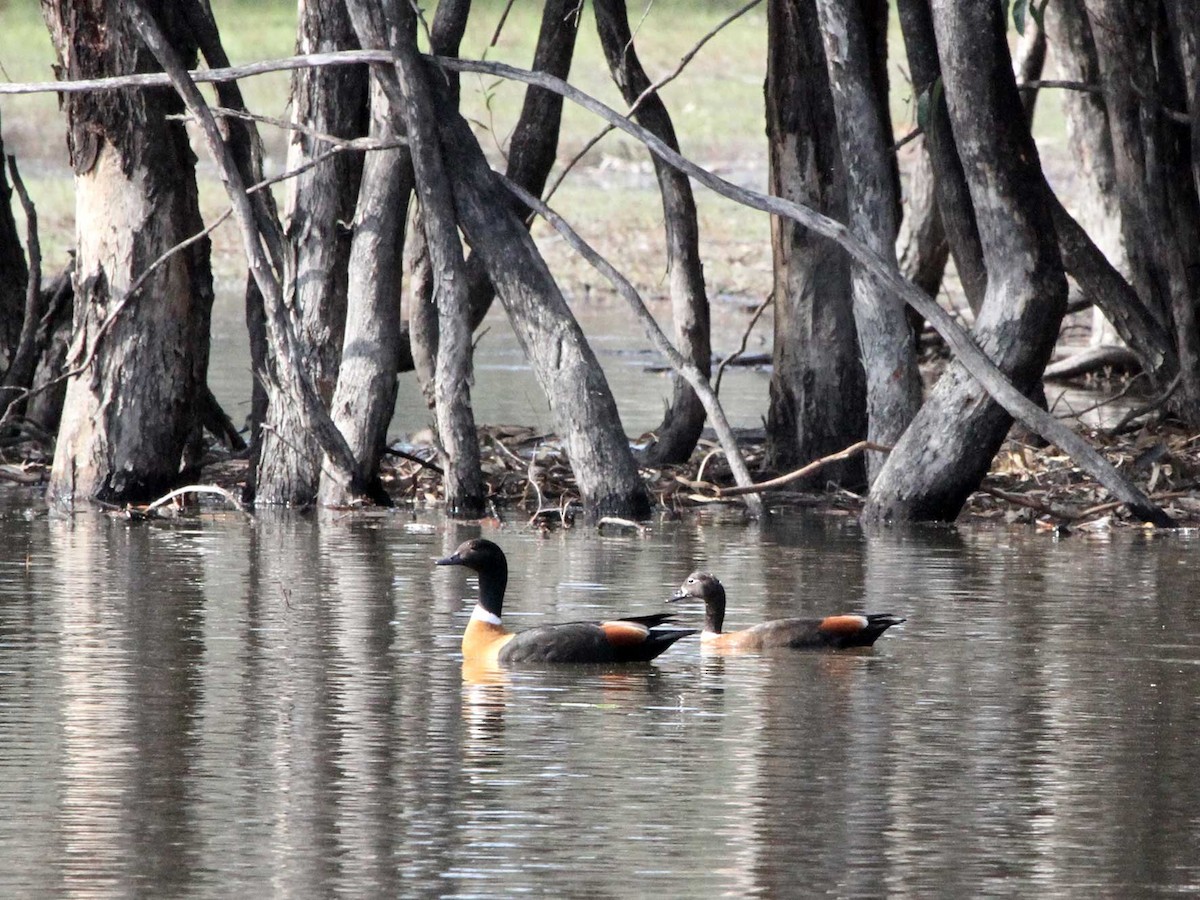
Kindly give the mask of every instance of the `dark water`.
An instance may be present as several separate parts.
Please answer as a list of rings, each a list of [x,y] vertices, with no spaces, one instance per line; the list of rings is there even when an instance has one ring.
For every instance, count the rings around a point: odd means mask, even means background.
[[[1200,619],[1196,536],[1131,533],[1062,539],[1022,532],[948,530],[864,535],[850,522],[785,517],[757,527],[711,520],[658,526],[646,537],[483,529],[510,552],[509,625],[653,610],[690,568],[704,564],[730,586],[733,627],[772,616],[870,609],[909,616],[870,652],[704,659],[691,639],[644,669],[522,671],[486,684],[463,684],[457,645],[474,587],[460,570],[434,569],[430,560],[479,530],[406,514],[243,519],[224,512],[181,523],[134,524],[96,516],[61,520],[21,515],[18,497],[0,522],[0,896],[463,896],[989,896],[1130,896],[1200,890]]]

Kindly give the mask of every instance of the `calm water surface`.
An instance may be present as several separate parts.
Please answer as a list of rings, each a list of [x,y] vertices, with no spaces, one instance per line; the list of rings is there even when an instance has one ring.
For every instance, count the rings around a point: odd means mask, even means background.
[[[138,524],[100,517],[25,516],[21,494],[0,510],[0,895],[7,896],[426,896],[948,896],[1127,896],[1200,891],[1200,610],[1196,536],[1130,533],[1057,539],[1025,532],[946,530],[865,535],[850,522],[784,516],[757,527],[714,520],[659,525],[644,538],[579,531],[540,537],[518,528],[483,527],[511,556],[510,625],[654,610],[692,567],[712,567],[729,585],[732,627],[775,616],[867,609],[909,616],[870,652],[705,659],[690,638],[644,669],[522,671],[482,684],[464,684],[456,647],[475,583],[430,561],[481,530],[420,516],[241,518],[220,512],[187,522]]]

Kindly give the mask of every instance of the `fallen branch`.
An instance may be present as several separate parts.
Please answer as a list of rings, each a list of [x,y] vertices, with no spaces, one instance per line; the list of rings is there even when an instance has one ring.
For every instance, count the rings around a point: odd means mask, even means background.
[[[229,491],[216,485],[188,485],[171,491],[147,505],[143,511],[146,515],[180,496],[191,494],[210,494],[223,497],[240,512],[249,515],[241,501]]]
[[[1043,374],[1043,378],[1049,380],[1074,378],[1107,368],[1116,369],[1123,371],[1138,371],[1142,368],[1138,357],[1128,347],[1117,345],[1101,345],[1084,349],[1072,355],[1047,366]]]
[[[981,493],[989,495],[1008,503],[1028,508],[1067,522],[1075,522],[1083,517],[1083,513],[1077,510],[1047,501],[1043,502],[1027,496],[987,486],[982,484],[977,490]]]
[[[1139,407],[1129,410],[1110,430],[1110,434],[1119,434],[1131,422],[1135,419],[1159,409],[1164,406],[1182,383],[1183,373],[1179,372],[1162,393]]]
[[[868,451],[873,452],[888,453],[893,449],[888,446],[865,440],[856,443],[840,451],[815,460],[796,470],[770,480],[745,487],[717,488],[717,497],[724,497],[775,490],[805,477],[832,463],[841,461]]]
[[[441,467],[414,454],[394,448],[387,448],[384,452],[385,454],[401,458],[417,464],[421,467],[430,470],[440,476],[444,476],[444,471]]]

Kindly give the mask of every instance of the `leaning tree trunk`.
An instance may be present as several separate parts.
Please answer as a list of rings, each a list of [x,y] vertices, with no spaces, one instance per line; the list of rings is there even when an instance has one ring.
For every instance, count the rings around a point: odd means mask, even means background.
[[[1054,344],[1066,303],[1066,285],[1049,209],[1050,195],[1041,172],[1037,150],[1027,127],[1012,70],[999,4],[962,4],[954,0],[936,0],[932,11],[955,144],[967,176],[987,268],[987,295],[975,328],[975,339],[1020,390],[1031,390],[1037,383]],[[977,488],[1011,425],[1011,417],[990,398],[957,360],[947,369],[876,479],[864,515],[867,519],[909,521],[955,519],[969,494]]]
[[[351,222],[363,164],[362,155],[342,153],[288,181],[285,206],[285,235],[294,258],[295,276],[291,300],[302,361],[326,406],[330,403],[338,375],[346,313],[347,278],[351,238],[347,223]],[[315,435],[301,427],[301,412],[294,403],[278,402],[267,405],[255,476],[256,502],[300,506],[312,505],[318,493],[322,455]],[[292,78],[292,122],[338,138],[351,139],[365,134],[367,117],[367,72],[364,66],[296,69]],[[297,53],[308,53],[359,48],[343,0],[304,0],[300,3]],[[331,149],[329,143],[300,131],[291,132],[287,169],[297,168]]]
[[[987,287],[987,274],[977,226],[964,172],[954,144],[943,90],[936,43],[928,0],[898,0],[898,12],[919,112],[919,120],[925,131],[925,145],[932,161],[938,206],[949,247],[961,285],[971,310],[978,315]]]
[[[171,90],[155,90],[67,95],[68,143],[76,184],[75,352],[71,363],[91,362],[86,370],[69,382],[48,493],[50,501],[66,505],[94,500],[115,504],[152,498],[178,481],[184,445],[196,423],[196,398],[205,383],[212,293],[208,240],[200,240],[171,257],[130,294],[145,269],[166,250],[202,230],[194,174],[195,162],[183,123],[166,118],[183,112],[183,105]],[[135,33],[124,0],[96,5],[56,0],[43,5],[64,78],[79,79],[147,71],[158,67]],[[197,47],[171,3],[154,3],[153,10],[177,51],[194,66]]]
[[[788,219],[772,218],[775,326],[773,360],[767,430],[769,467],[788,470],[846,447],[866,436],[865,382],[856,340],[849,283],[849,263],[839,246]],[[766,92],[770,193],[808,206],[843,222],[846,215],[845,182],[832,100],[813,0],[768,0],[768,63]],[[864,484],[864,461],[855,457],[822,470],[818,484],[830,481],[855,488]]]
[[[535,195],[541,195],[556,159],[563,98],[553,91],[530,84],[526,90],[521,112],[508,149],[506,176]],[[546,0],[531,70],[564,79],[568,78],[576,41],[578,23],[577,0]],[[469,312],[472,331],[480,326],[495,296],[495,290],[488,279],[485,266],[477,254],[472,253],[467,260]],[[410,329],[401,333],[401,371],[411,371],[417,367],[410,341]],[[508,201],[522,219],[527,221],[531,211],[510,194]],[[443,3],[439,4],[432,37],[437,41]],[[414,286],[409,292],[411,297],[423,296]],[[451,89],[457,83],[450,80]]]
[[[874,0],[818,0],[817,4],[846,177],[849,227],[855,236],[881,256],[893,258],[898,225],[899,192],[886,101],[886,75],[880,85],[872,62],[879,59],[887,24],[887,6]],[[858,344],[866,376],[869,441],[888,446],[897,441],[920,406],[922,385],[904,302],[877,282],[859,265],[851,264],[851,287]],[[868,478],[872,481],[885,461],[882,453],[868,454]]]
[[[597,360],[525,226],[507,204],[505,190],[489,167],[466,121],[454,109],[445,95],[438,100],[439,129],[443,150],[452,181],[459,223],[474,251],[479,254],[548,402],[559,434],[564,443],[588,517],[612,515],[641,518],[650,514],[650,496],[640,477],[611,392]]]
[[[662,198],[667,248],[667,270],[677,349],[708,378],[711,366],[711,353],[709,309],[699,248],[699,233],[696,206],[688,177],[652,155]],[[671,118],[657,91],[642,98],[642,94],[652,85],[636,55],[624,0],[595,0],[594,9],[602,47],[612,74],[629,106],[642,99],[634,114],[636,121],[675,150],[679,149]],[[704,428],[705,409],[693,388],[677,374],[673,378],[673,397],[662,422],[655,431],[656,439],[646,453],[646,462],[651,465],[685,462],[689,458]]]

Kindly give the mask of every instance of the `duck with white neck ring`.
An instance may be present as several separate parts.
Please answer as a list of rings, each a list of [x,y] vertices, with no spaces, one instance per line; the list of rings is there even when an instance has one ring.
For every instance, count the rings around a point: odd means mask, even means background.
[[[462,544],[449,556],[435,561],[438,566],[462,566],[475,572],[479,580],[479,598],[462,638],[463,663],[502,667],[520,664],[559,663],[627,663],[646,662],[656,657],[681,638],[697,633],[697,629],[656,627],[674,618],[670,613],[625,617],[609,621],[561,623],[541,626],[515,633],[504,628],[501,617],[508,575],[507,559],[500,547],[487,539],[473,539]]]

